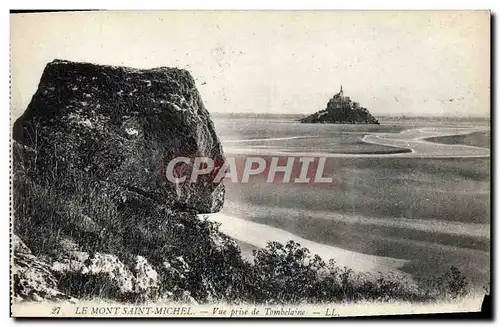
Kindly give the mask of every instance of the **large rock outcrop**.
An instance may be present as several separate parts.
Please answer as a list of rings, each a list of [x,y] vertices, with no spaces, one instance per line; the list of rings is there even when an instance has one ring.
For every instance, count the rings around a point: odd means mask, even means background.
[[[214,175],[203,175],[196,183],[174,184],[165,179],[165,166],[172,158],[203,156],[217,160],[223,157],[222,149],[209,116],[198,93],[193,79],[187,71],[174,68],[159,68],[143,70],[55,60],[45,67],[38,89],[24,114],[15,122],[13,130],[13,214],[14,232],[19,245],[14,248],[15,299],[20,301],[31,300],[94,297],[133,302],[160,299],[193,302],[204,302],[214,299],[226,299],[239,292],[233,285],[239,285],[236,272],[244,265],[235,242],[219,232],[216,225],[197,215],[219,211],[223,203],[224,185],[213,181]],[[189,175],[191,166],[184,166],[184,172]]]
[[[13,132],[14,140],[36,151],[36,163],[41,173],[51,169],[52,175],[64,170],[73,174],[64,178],[80,178],[80,174],[91,174],[95,180],[106,181],[148,196],[171,207],[191,208],[201,213],[216,212],[222,207],[224,193],[223,183],[212,183],[213,176],[207,175],[200,177],[196,183],[173,184],[165,179],[165,168],[169,161],[180,156],[193,158],[197,156],[209,157],[215,160],[221,160],[223,153],[208,112],[205,108],[191,76],[186,70],[164,67],[144,70],[55,60],[46,66],[37,90],[24,114],[15,122]],[[191,167],[185,167],[188,175]]]

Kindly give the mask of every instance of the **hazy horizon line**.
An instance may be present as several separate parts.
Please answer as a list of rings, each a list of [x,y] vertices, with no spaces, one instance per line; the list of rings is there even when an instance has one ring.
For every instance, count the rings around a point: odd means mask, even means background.
[[[491,119],[491,115],[454,115],[435,113],[437,114],[431,113],[418,114],[410,113],[385,113],[377,114],[377,113],[371,115],[382,117],[407,117],[411,118],[418,117],[446,118],[476,118]],[[252,112],[248,111],[240,112],[227,112],[209,111],[210,115],[255,115],[294,116],[305,116],[313,114],[312,112],[306,113],[288,113],[256,112]]]

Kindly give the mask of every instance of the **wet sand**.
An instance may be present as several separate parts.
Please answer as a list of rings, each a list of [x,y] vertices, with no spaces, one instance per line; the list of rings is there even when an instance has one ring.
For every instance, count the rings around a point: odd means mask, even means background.
[[[399,133],[362,133],[358,137],[366,143],[394,149],[405,149],[406,153],[371,154],[367,153],[334,153],[316,152],[312,149],[282,150],[274,146],[265,146],[265,140],[239,142],[234,140],[224,145],[226,154],[244,156],[248,154],[290,156],[320,156],[329,158],[324,176],[333,176],[333,183],[322,185],[267,184],[263,179],[256,179],[247,184],[227,183],[226,203],[220,216],[214,218],[222,223],[222,230],[253,248],[265,246],[266,241],[294,239],[311,246],[311,252],[320,254],[325,259],[334,258],[339,263],[359,271],[402,271],[418,278],[440,275],[453,265],[461,269],[478,290],[489,282],[490,221],[489,216],[489,149],[475,146],[433,143],[427,138],[469,134],[483,129],[418,127],[405,130]],[[302,145],[315,135],[292,139]],[[287,142],[282,138],[272,142]]]

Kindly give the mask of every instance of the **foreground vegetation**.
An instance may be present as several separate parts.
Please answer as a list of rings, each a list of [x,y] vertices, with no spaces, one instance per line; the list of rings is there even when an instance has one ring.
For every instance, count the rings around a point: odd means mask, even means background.
[[[336,264],[333,260],[327,263],[296,242],[291,241],[286,244],[271,241],[265,248],[253,251],[253,260],[245,261],[236,243],[218,230],[218,224],[199,218],[187,209],[177,210],[165,207],[146,196],[104,181],[95,182],[91,175],[81,174],[80,178],[69,178],[64,171],[42,171],[27,160],[14,162],[14,232],[33,253],[14,262],[32,268],[37,266],[46,267],[43,274],[49,277],[61,293],[79,299],[91,299],[98,298],[129,302],[169,300],[203,303],[220,301],[234,303],[303,303],[378,301],[399,301],[422,302],[459,298],[468,293],[468,279],[454,266],[442,276],[416,281],[399,274],[361,274]],[[15,277],[15,292],[21,299],[30,300],[36,297],[23,277],[19,272]]]

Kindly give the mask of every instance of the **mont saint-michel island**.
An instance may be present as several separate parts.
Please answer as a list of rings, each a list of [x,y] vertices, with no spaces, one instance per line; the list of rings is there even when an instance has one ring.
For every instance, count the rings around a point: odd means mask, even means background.
[[[370,114],[367,108],[361,107],[359,103],[351,100],[349,96],[345,96],[341,85],[340,91],[336,94],[328,101],[326,109],[321,110],[304,118],[300,119],[300,123],[320,123],[343,124],[379,124],[378,120]]]

